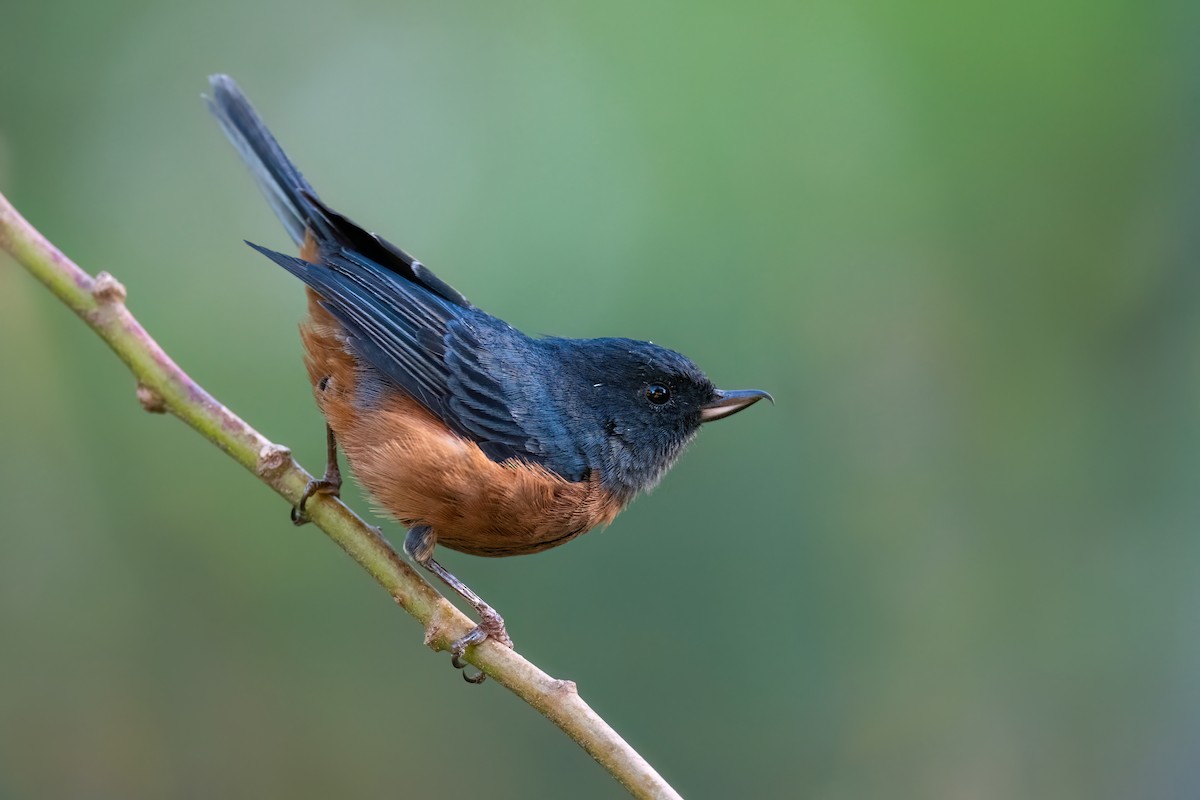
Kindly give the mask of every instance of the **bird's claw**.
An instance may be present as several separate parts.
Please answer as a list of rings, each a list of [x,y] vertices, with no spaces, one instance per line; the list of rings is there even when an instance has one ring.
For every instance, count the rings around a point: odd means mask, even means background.
[[[294,525],[299,526],[306,524],[311,521],[306,512],[307,501],[313,496],[318,494],[335,497],[340,497],[340,490],[342,483],[340,475],[335,479],[328,477],[317,480],[310,480],[307,485],[297,505],[291,509],[290,518]]]
[[[480,624],[451,644],[452,666],[463,671],[463,679],[470,683],[479,684],[486,680],[486,674],[481,671],[473,675],[466,671],[467,664],[461,659],[468,648],[489,639],[512,649],[513,643],[506,630],[503,619],[493,610],[489,608],[481,614]]]

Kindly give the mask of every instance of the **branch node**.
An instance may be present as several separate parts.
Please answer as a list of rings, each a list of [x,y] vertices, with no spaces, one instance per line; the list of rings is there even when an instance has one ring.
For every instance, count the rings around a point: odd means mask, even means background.
[[[454,613],[448,602],[439,604],[431,616],[424,630],[423,643],[435,651],[439,650],[438,640],[451,624],[447,617]]]
[[[94,280],[91,292],[94,298],[102,304],[116,304],[123,303],[126,298],[126,288],[108,272],[100,271]]]
[[[139,382],[136,389],[136,395],[139,403],[146,412],[160,414],[165,413],[167,410],[165,399],[154,389],[143,383]]]
[[[267,443],[259,450],[254,473],[263,478],[273,478],[279,475],[289,465],[291,458],[291,450],[285,446],[273,443]]]
[[[565,695],[569,696],[578,694],[577,684],[573,681],[564,679],[559,679],[554,681],[552,688],[552,692],[559,695]]]

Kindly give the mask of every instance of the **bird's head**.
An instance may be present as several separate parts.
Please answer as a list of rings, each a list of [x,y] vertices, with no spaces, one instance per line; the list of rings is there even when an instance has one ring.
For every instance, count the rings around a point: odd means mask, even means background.
[[[569,364],[572,404],[579,404],[567,414],[578,420],[579,427],[588,429],[586,450],[591,464],[609,488],[630,496],[653,487],[669,469],[704,423],[726,418],[771,395],[761,390],[720,391],[690,359],[672,350],[648,342],[626,339],[571,340],[572,357]]]

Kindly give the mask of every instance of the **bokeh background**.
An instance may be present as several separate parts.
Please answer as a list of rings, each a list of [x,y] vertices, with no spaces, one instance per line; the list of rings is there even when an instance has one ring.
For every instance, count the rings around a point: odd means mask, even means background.
[[[1200,9],[1195,3],[782,3],[208,2],[4,2],[0,38],[0,190],[85,269],[113,271],[128,287],[130,307],[182,366],[246,419],[319,470],[324,438],[299,362],[300,287],[240,241],[283,247],[287,239],[199,100],[211,71],[234,74],[327,201],[412,251],[481,305],[532,333],[639,336],[688,352],[723,386],[769,388],[779,400],[706,430],[672,474],[607,530],[532,558],[492,561],[445,553],[445,563],[503,611],[524,654],[567,679],[689,798],[1188,798],[1200,795]],[[129,375],[101,343],[11,260],[0,256],[0,798],[278,797],[609,798],[621,791],[581,750],[494,683],[475,689],[420,643],[420,629],[314,528],[293,529],[284,503],[180,423],[140,411]]]

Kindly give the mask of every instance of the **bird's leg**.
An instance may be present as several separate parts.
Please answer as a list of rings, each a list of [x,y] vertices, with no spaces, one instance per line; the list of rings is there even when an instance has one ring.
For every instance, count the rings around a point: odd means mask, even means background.
[[[298,505],[291,510],[291,520],[297,526],[305,524],[310,521],[305,510],[307,501],[314,495],[318,494],[339,497],[342,479],[338,463],[337,444],[335,435],[331,427],[327,423],[327,459],[324,476],[320,479],[309,481],[299,501]]]
[[[480,623],[472,630],[452,643],[450,650],[452,655],[452,664],[455,668],[464,669],[466,665],[461,658],[467,648],[490,638],[510,648],[514,645],[507,632],[502,617],[473,591],[432,558],[436,536],[428,526],[417,526],[410,530],[405,540],[404,549],[416,562],[434,574],[467,601],[479,615]],[[464,679],[472,683],[481,683],[486,677],[484,673],[472,676],[464,671]]]

